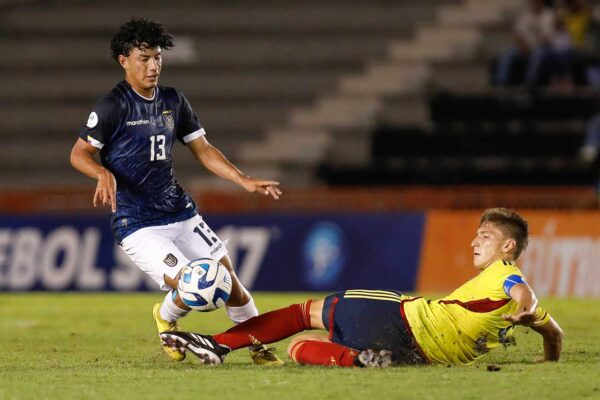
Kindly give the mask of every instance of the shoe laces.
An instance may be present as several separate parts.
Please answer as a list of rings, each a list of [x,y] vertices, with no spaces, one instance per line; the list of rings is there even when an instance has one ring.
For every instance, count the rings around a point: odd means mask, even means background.
[[[257,339],[254,336],[250,335],[250,339],[252,343],[252,346],[250,346],[250,350],[253,354],[253,358],[270,358],[275,359],[274,353],[277,349],[274,347],[268,347],[263,344]]]
[[[255,344],[250,347],[250,350],[258,355],[263,355],[266,353],[272,353],[277,350],[276,349],[275,347],[268,347],[262,344]]]
[[[252,354],[252,358],[255,359],[262,359],[273,360],[276,358],[274,355],[275,350],[276,352],[276,347],[268,347],[262,344],[255,344],[250,347],[250,350]]]

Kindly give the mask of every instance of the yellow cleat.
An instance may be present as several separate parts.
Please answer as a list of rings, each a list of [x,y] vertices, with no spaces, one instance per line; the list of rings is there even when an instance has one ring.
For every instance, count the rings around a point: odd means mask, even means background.
[[[253,361],[253,365],[259,365],[279,367],[283,366],[284,362],[274,353],[275,348],[268,348],[255,338],[251,336],[252,346],[249,347],[250,355]]]
[[[159,334],[163,332],[170,331],[179,331],[179,327],[177,322],[171,323],[167,322],[162,319],[160,315],[160,310],[161,304],[160,302],[155,304],[153,308],[153,314],[158,330]],[[178,361],[183,361],[187,355],[182,352],[167,345],[163,344],[163,349],[168,355],[171,359]]]

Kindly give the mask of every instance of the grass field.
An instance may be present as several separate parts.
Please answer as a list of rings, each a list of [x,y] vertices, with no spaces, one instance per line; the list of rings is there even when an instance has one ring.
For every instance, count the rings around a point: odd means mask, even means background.
[[[247,351],[241,350],[228,356],[226,365],[219,367],[204,367],[192,355],[182,363],[170,362],[160,349],[150,311],[159,294],[5,294],[0,294],[0,399],[244,399],[426,399],[561,399],[600,398],[600,300],[544,300],[543,304],[566,331],[561,363],[535,364],[534,360],[541,355],[541,339],[536,333],[523,328],[517,329],[517,347],[495,350],[473,367],[449,367],[436,366],[396,368],[383,370],[343,369],[297,366],[288,361],[283,368],[261,368],[252,366]],[[194,331],[214,333],[230,325],[222,310],[211,313],[190,315],[182,321],[182,328]],[[266,311],[305,299],[306,294],[278,294],[256,293],[255,298],[260,309]],[[275,344],[281,356],[286,359],[286,342]],[[499,365],[500,371],[488,372],[488,364]]]

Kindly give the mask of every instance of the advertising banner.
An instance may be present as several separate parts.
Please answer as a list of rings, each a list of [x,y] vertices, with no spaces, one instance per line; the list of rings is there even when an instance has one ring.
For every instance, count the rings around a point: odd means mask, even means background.
[[[351,288],[392,288],[405,291],[414,291],[424,223],[424,214],[385,213],[368,215],[225,215],[205,216],[205,220],[226,244],[241,281],[250,289],[274,291],[330,291]],[[130,261],[113,240],[108,217],[88,216],[0,216],[0,290],[110,290],[117,291],[156,290],[156,285]]]
[[[525,211],[521,213],[529,221],[530,235],[529,245],[517,264],[538,296],[581,297],[600,297],[600,212],[586,211]],[[464,211],[431,211],[427,216],[421,260],[417,283],[417,291],[443,294],[451,291],[475,275],[479,272],[473,268],[473,251],[471,244],[479,224],[480,212]]]

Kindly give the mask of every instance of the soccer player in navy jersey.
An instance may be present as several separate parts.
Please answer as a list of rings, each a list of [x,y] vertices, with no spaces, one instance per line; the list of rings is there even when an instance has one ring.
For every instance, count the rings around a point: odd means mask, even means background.
[[[190,312],[176,292],[178,272],[192,259],[207,257],[219,260],[230,272],[233,282],[232,292],[226,306],[227,314],[234,323],[240,323],[259,314],[249,292],[241,284],[233,269],[224,244],[202,219],[193,200],[182,188],[174,176],[172,164],[172,149],[176,139],[188,147],[196,159],[212,172],[241,186],[249,192],[257,192],[278,199],[282,194],[276,181],[255,179],[245,175],[224,157],[222,153],[207,141],[205,131],[184,95],[176,89],[158,85],[162,67],[162,51],[173,47],[173,37],[162,24],[144,19],[133,19],[120,27],[111,42],[112,56],[124,70],[125,78],[95,105],[72,150],[70,160],[75,169],[98,181],[93,199],[93,205],[107,205],[111,207],[112,227],[116,241],[137,266],[151,277],[167,294],[164,300],[154,306],[153,313],[159,332],[178,330],[177,320]],[[281,364],[280,360],[266,348],[259,346],[251,349],[252,358],[256,364]],[[185,353],[163,346],[169,357],[179,361],[185,359]],[[95,161],[94,154],[100,152],[100,162]]]

